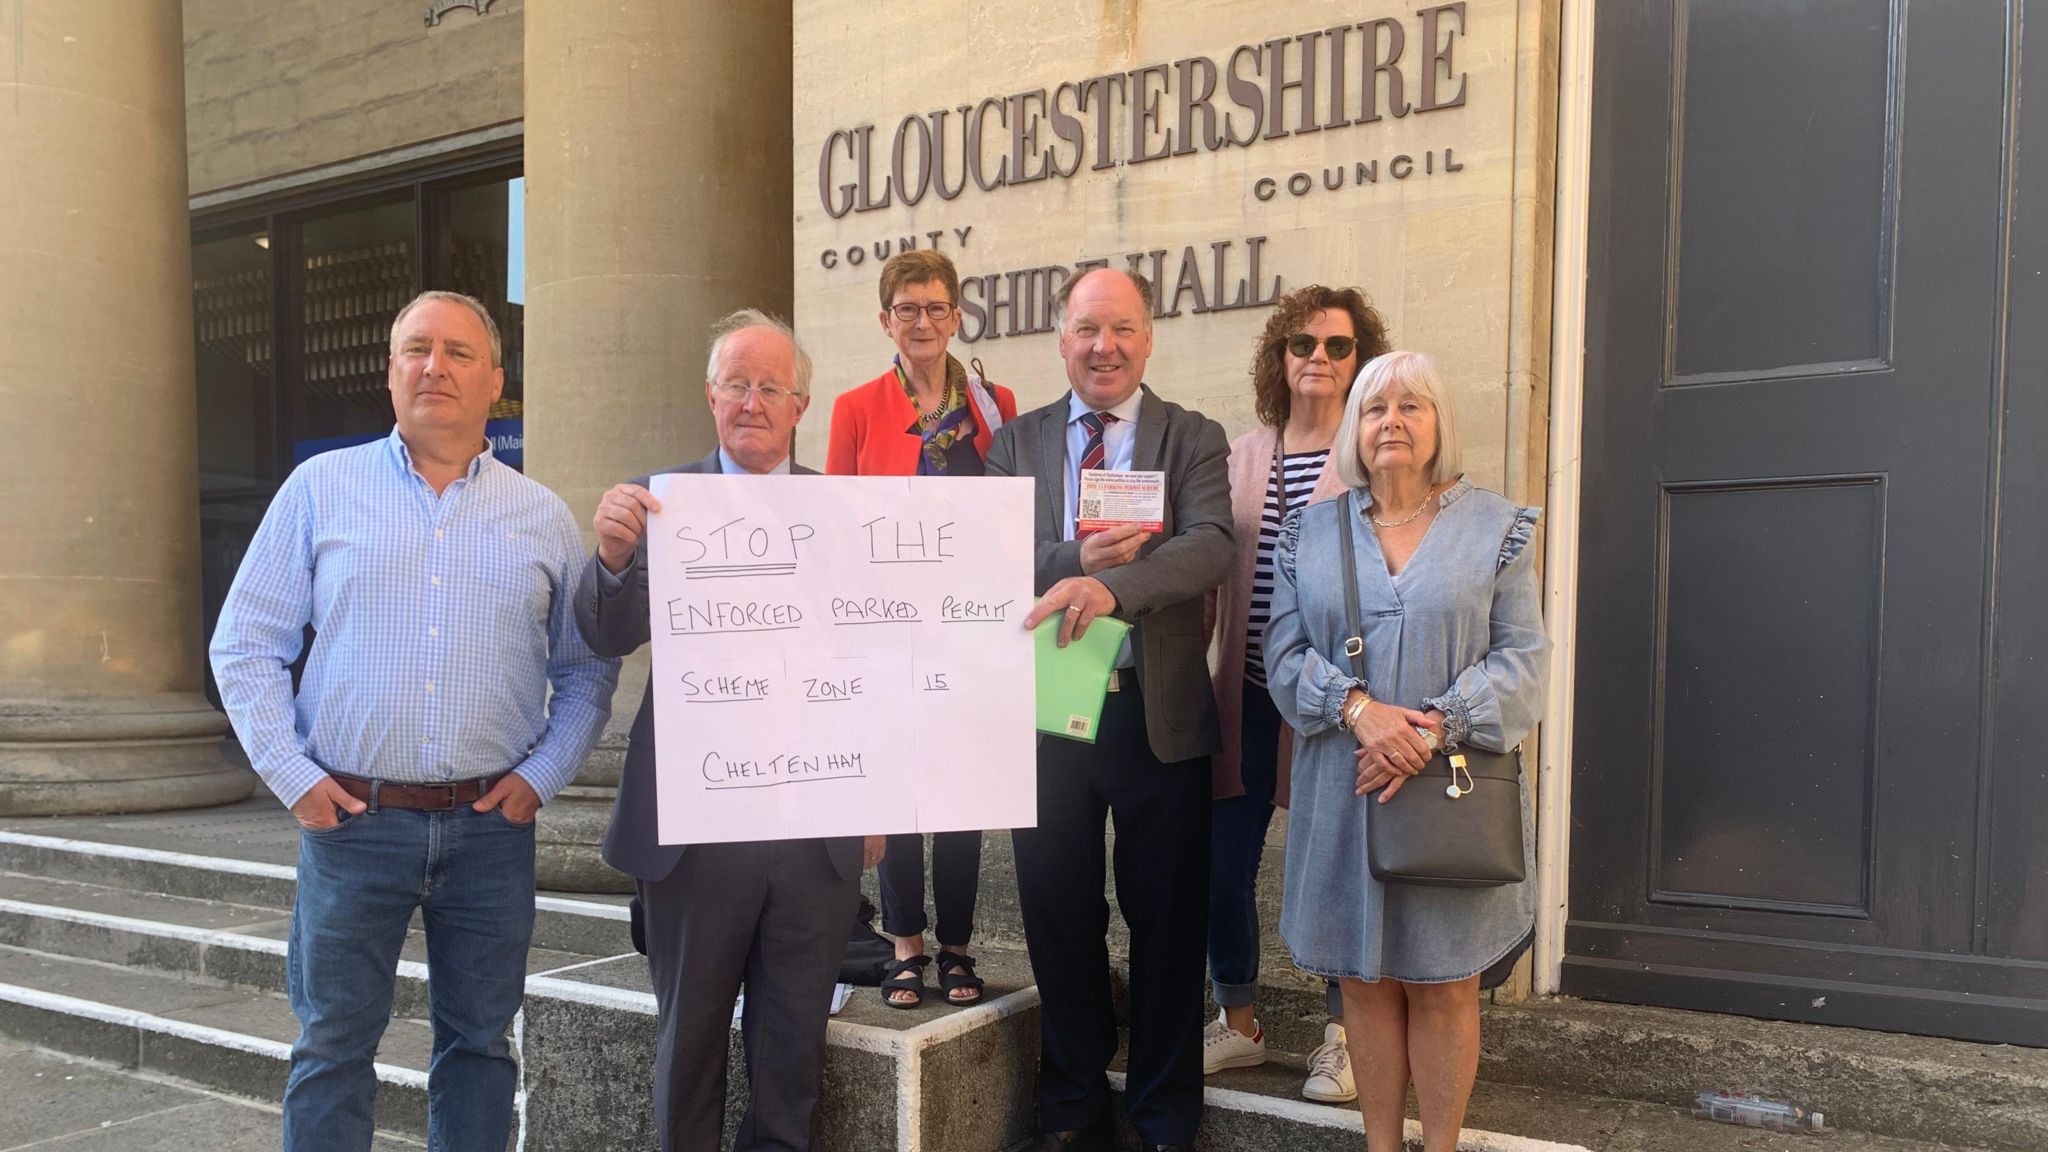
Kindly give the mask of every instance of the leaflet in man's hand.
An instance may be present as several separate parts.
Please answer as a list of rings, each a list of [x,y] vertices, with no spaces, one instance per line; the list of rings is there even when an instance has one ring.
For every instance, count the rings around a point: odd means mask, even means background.
[[[1165,473],[1161,471],[1112,471],[1104,469],[1087,469],[1080,472],[1075,533],[1077,539],[1098,531],[1134,523],[1147,532],[1162,532],[1165,497]]]

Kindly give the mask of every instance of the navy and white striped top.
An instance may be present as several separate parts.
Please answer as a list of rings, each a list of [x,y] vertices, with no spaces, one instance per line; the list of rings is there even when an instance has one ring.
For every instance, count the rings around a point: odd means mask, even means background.
[[[1261,516],[1258,545],[1255,558],[1245,645],[1245,679],[1263,688],[1267,683],[1263,658],[1263,638],[1271,613],[1270,607],[1274,584],[1274,552],[1281,525],[1287,514],[1307,505],[1329,455],[1328,448],[1317,451],[1285,454],[1282,459],[1285,492],[1280,492],[1275,478],[1269,473],[1266,496]]]

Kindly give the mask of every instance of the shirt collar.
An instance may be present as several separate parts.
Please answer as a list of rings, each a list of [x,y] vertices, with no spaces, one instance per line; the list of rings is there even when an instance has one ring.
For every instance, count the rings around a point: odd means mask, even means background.
[[[403,473],[410,475],[417,474],[408,447],[405,443],[398,426],[394,426],[385,441],[394,461]],[[484,468],[495,463],[495,458],[488,436],[484,436],[480,453],[471,462],[465,474],[465,480],[474,480],[481,474]]]
[[[727,474],[749,474],[747,470],[731,457],[724,446],[720,443],[717,453],[721,472]],[[767,474],[776,475],[791,475],[791,458],[787,455]]]
[[[1144,395],[1143,387],[1136,390],[1124,401],[1105,411],[1119,420],[1136,424]],[[1077,421],[1084,415],[1093,410],[1081,400],[1078,394],[1070,391],[1069,398],[1069,411],[1067,423],[1071,424]]]

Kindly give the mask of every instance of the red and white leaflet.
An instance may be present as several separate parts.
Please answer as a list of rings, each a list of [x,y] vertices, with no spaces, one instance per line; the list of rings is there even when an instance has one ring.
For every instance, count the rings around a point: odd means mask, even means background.
[[[1117,471],[1091,469],[1080,471],[1075,538],[1133,522],[1147,532],[1162,531],[1165,496],[1165,473],[1161,471]]]

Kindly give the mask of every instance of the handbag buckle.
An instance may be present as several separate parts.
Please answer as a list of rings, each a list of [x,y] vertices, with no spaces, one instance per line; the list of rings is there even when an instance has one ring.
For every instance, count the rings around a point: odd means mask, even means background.
[[[1362,654],[1364,649],[1362,638],[1355,636],[1347,638],[1344,644],[1344,652],[1347,657],[1356,657]]]
[[[1464,755],[1455,753],[1447,757],[1451,770],[1451,782],[1446,788],[1446,795],[1454,801],[1474,790],[1474,783]],[[1458,777],[1461,771],[1464,775],[1464,783],[1462,787],[1458,782]]]

